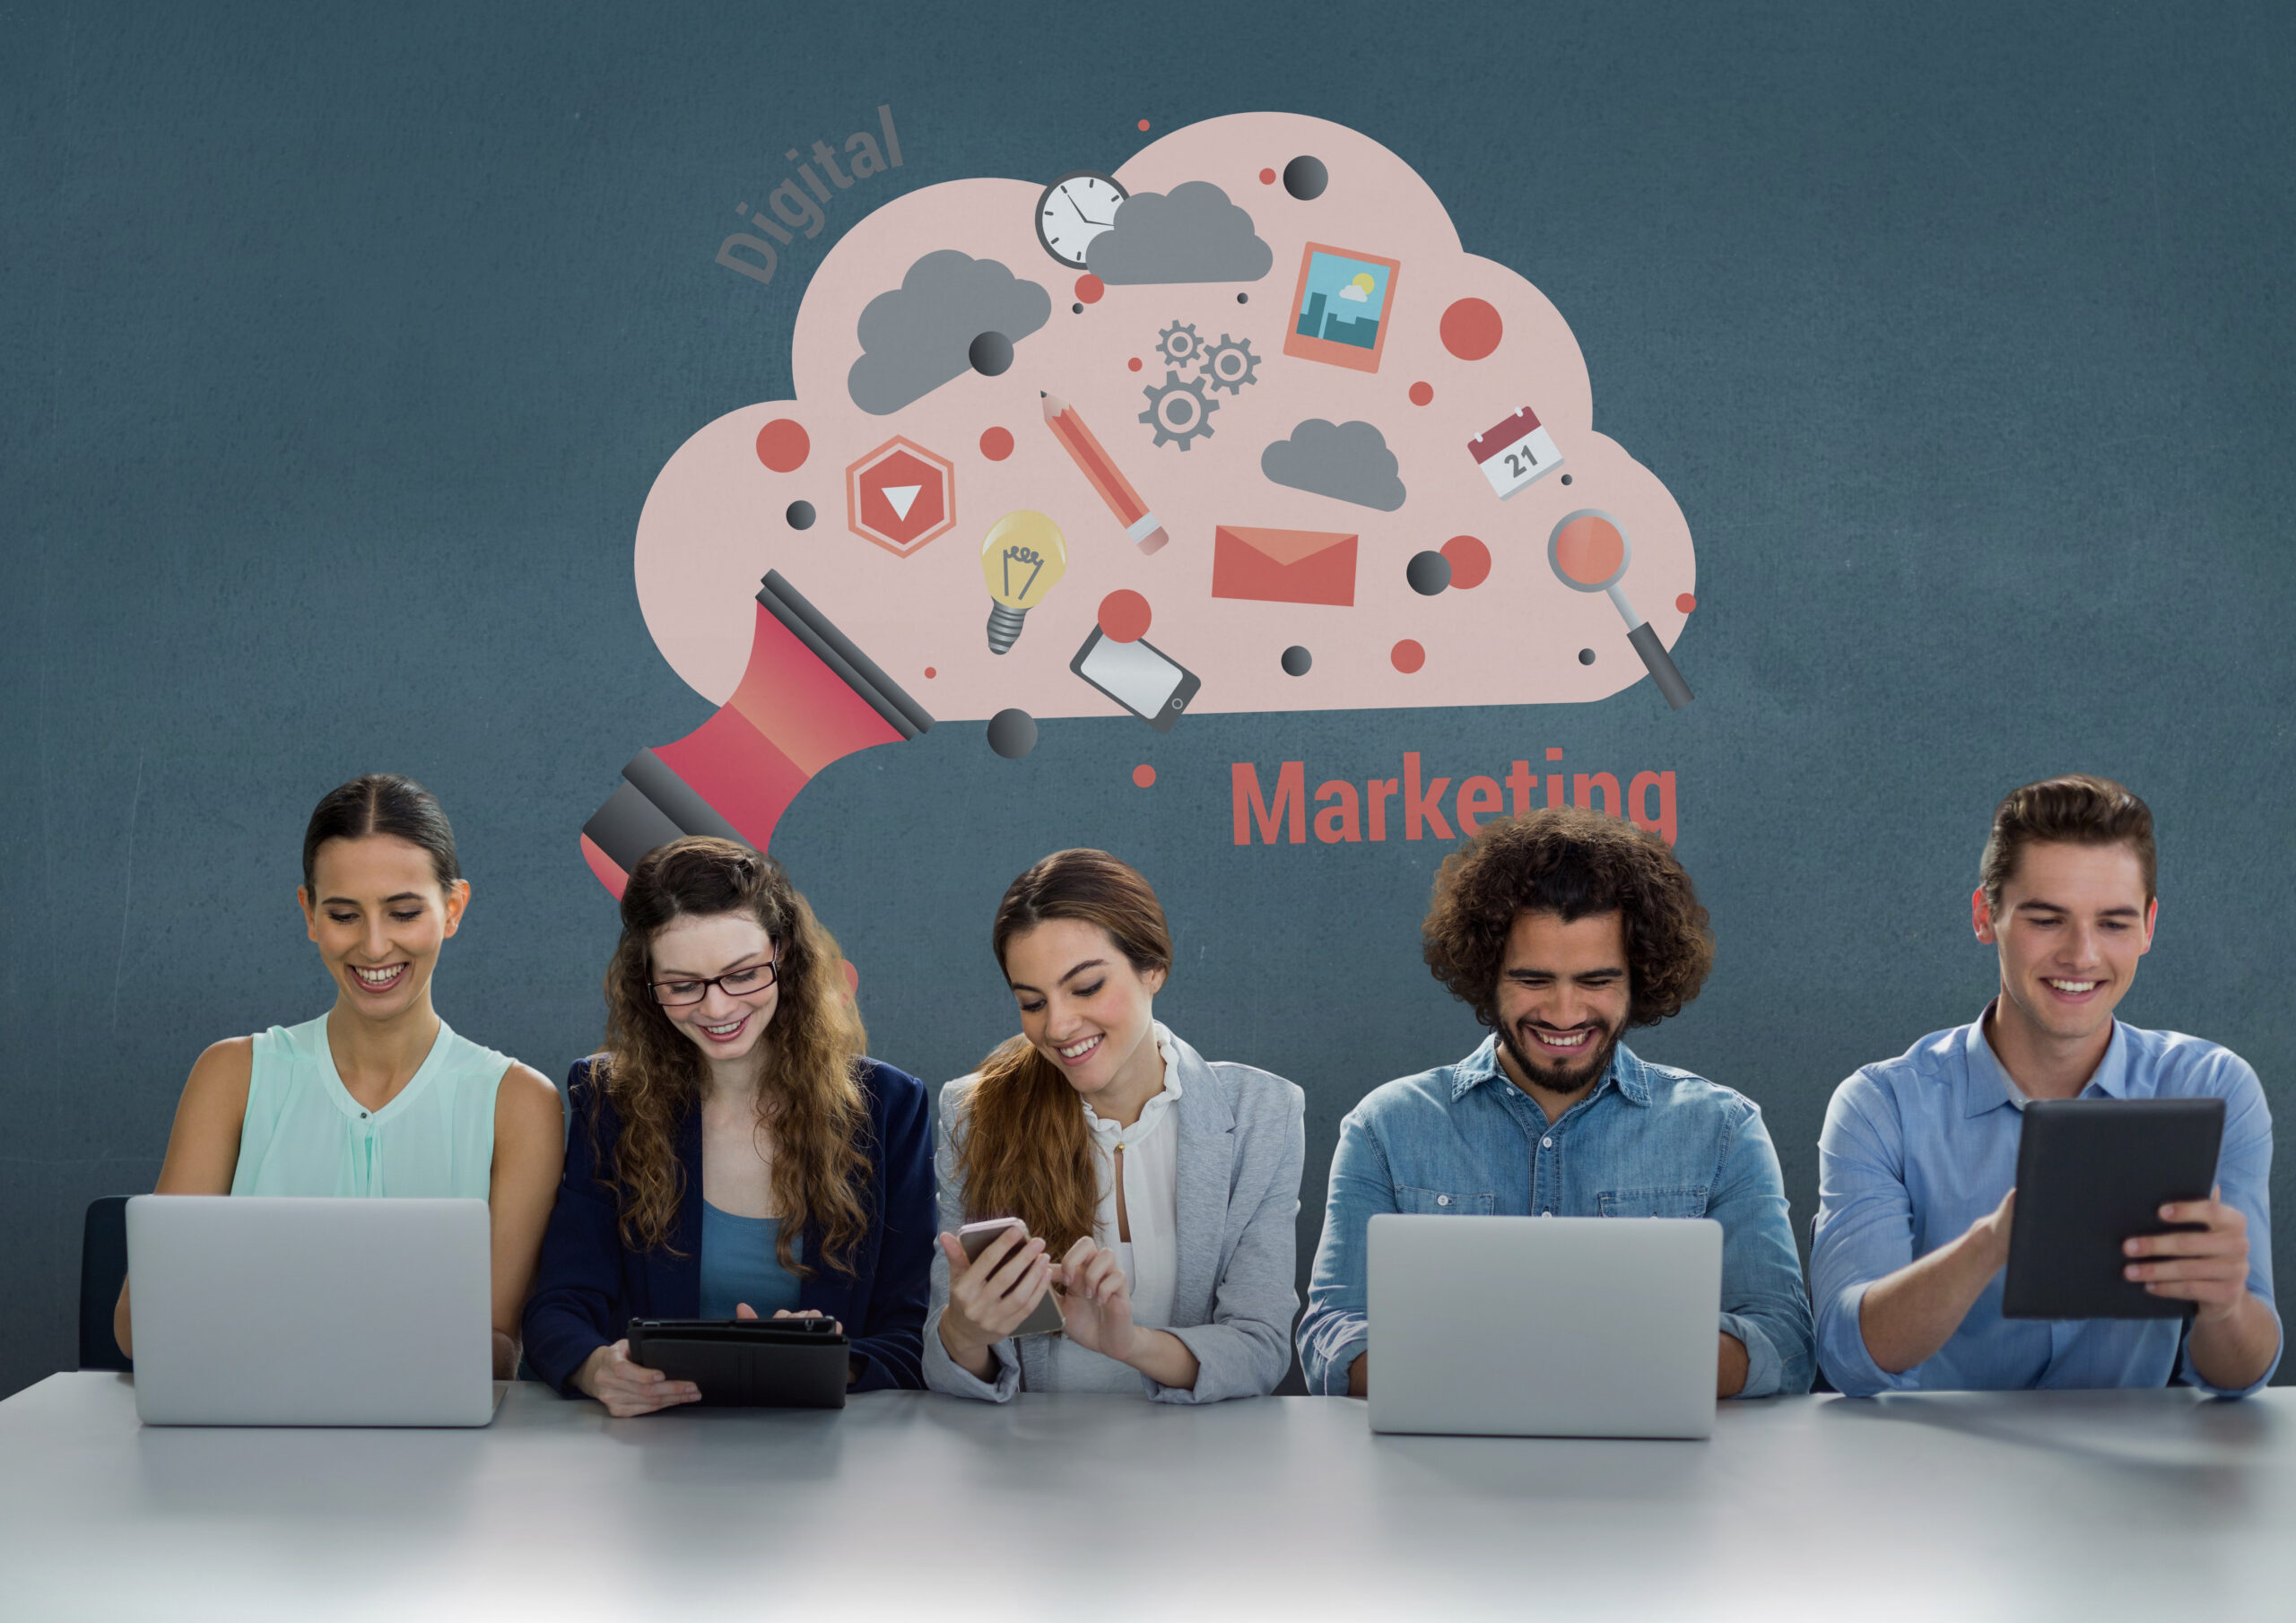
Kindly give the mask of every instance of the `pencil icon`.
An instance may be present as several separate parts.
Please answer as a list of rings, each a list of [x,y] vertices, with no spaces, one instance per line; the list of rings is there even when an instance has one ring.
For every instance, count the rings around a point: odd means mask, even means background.
[[[1077,413],[1060,397],[1044,395],[1043,419],[1077,467],[1082,472],[1144,554],[1152,554],[1168,542],[1170,536]]]

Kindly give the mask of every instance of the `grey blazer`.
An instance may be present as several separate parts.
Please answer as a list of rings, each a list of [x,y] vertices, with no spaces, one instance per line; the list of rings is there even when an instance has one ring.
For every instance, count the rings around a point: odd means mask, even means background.
[[[1161,1403],[1200,1403],[1272,1393],[1291,1365],[1291,1328],[1297,1307],[1295,1228],[1304,1157],[1303,1093],[1289,1081],[1243,1064],[1206,1061],[1177,1036],[1172,1042],[1182,1088],[1177,1104],[1177,1267],[1172,1323],[1164,1328],[1186,1343],[1200,1366],[1193,1390],[1168,1387],[1142,1376],[1144,1395]],[[932,1297],[924,1332],[924,1374],[931,1390],[1002,1402],[1023,1388],[1044,1392],[1049,1385],[1048,1337],[1008,1338],[993,1345],[996,1379],[983,1382],[954,1362],[937,1333],[950,1296],[948,1263],[936,1244],[932,1268]],[[973,1078],[946,1083],[941,1093],[936,1163],[942,1227],[952,1233],[966,1221],[965,1193],[954,1148],[963,1130]]]

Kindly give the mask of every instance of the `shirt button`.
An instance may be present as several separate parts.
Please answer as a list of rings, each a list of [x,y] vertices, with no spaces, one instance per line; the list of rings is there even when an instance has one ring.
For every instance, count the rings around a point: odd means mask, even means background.
[[[1552,1149],[1553,1141],[1551,1136],[1542,1139],[1542,1147]]]
[[[1441,1206],[1448,1206],[1451,1202],[1451,1197],[1447,1194],[1439,1194],[1437,1198],[1437,1205]]]
[[[1552,1217],[1553,1214],[1552,1209],[1547,1209],[1543,1211],[1541,1215],[1544,1217]]]

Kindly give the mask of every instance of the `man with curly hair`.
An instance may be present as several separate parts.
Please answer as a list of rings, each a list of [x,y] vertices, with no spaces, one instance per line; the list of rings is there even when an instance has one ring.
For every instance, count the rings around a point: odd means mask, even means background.
[[[1614,818],[1570,808],[1489,822],[1441,865],[1422,934],[1429,968],[1494,1034],[1463,1060],[1378,1087],[1344,1119],[1330,1176],[1326,1218],[1298,1341],[1311,1393],[1368,1393],[1367,1223],[1377,1212],[1714,1218],[1725,1231],[1716,1392],[1725,1397],[1805,1393],[1813,1380],[1812,1321],[1776,1156],[1756,1105],[1741,1094],[1686,1072],[1642,1061],[1620,1041],[1625,1028],[1665,1020],[1697,995],[1712,962],[1712,933],[1688,875],[1663,841]]]

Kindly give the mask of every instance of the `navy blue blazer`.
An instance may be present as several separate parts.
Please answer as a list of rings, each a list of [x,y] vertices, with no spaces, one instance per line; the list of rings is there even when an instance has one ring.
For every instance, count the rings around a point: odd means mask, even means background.
[[[683,1196],[668,1245],[634,1253],[622,1243],[616,1192],[605,1183],[622,1124],[602,1090],[592,1088],[587,1059],[575,1063],[568,1077],[570,1118],[562,1178],[543,1243],[536,1278],[524,1314],[525,1355],[532,1369],[568,1396],[580,1395],[571,1378],[593,1350],[624,1338],[629,1319],[698,1317],[702,1212],[700,1112],[691,1109],[679,1130],[676,1150],[684,1172]],[[859,1072],[871,1125],[862,1150],[868,1159],[867,1228],[850,1257],[853,1275],[822,1263],[820,1229],[809,1222],[802,1253],[813,1272],[801,1282],[799,1306],[843,1322],[859,1372],[851,1389],[922,1388],[921,1341],[938,1229],[927,1094],[918,1078],[865,1058]]]

